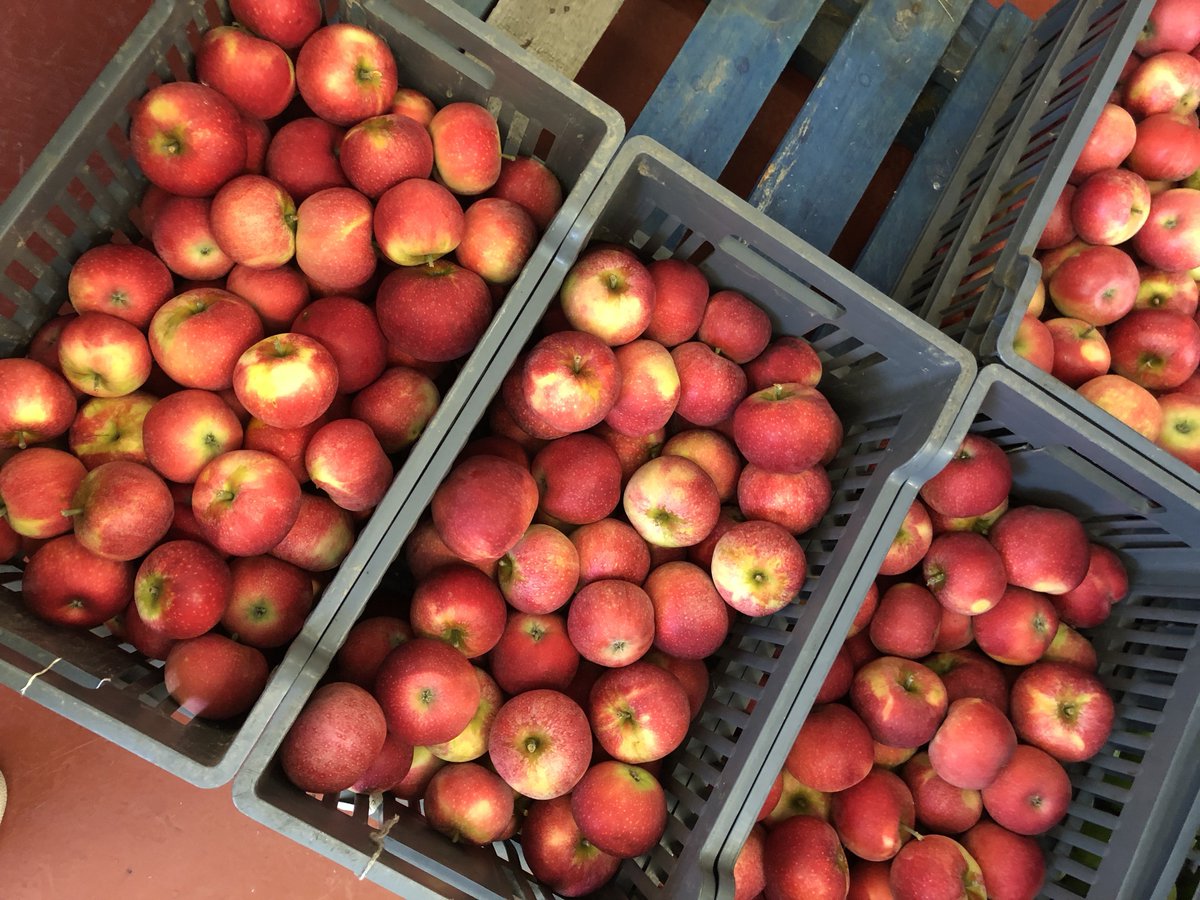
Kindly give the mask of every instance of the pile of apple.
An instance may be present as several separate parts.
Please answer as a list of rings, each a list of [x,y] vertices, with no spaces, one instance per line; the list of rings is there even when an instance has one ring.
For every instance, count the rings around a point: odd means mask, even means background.
[[[400,455],[420,434],[440,403],[436,379],[472,350],[563,198],[555,176],[533,158],[502,159],[497,121],[480,105],[455,101],[439,109],[415,89],[398,89],[395,61],[387,44],[371,31],[347,23],[324,26],[318,0],[231,0],[239,25],[216,27],[203,35],[196,53],[196,82],[168,83],[149,90],[132,113],[131,152],[150,183],[139,210],[147,242],[100,245],[84,252],[70,272],[66,312],[38,331],[26,358],[0,360],[0,444],[8,450],[0,474],[0,558],[25,562],[22,596],[29,609],[49,622],[89,629],[104,623],[148,657],[165,659],[165,682],[174,699],[197,716],[226,719],[250,708],[268,679],[267,649],[286,646],[301,629],[321,584],[345,559],[359,527],[386,493]]]
[[[1200,313],[1200,129],[1196,112],[1200,99],[1200,3],[1195,0],[1158,0],[1110,102],[1105,106],[1080,155],[1038,244],[1043,280],[1016,334],[1015,351],[1194,469],[1200,469]]]
[[[1113,727],[1114,702],[1097,675],[1097,653],[1079,629],[1099,626],[1128,591],[1128,576],[1113,550],[1090,542],[1078,518],[1065,511],[1033,505],[1009,505],[1012,474],[1007,454],[987,437],[968,435],[949,464],[925,485],[911,507],[786,759],[734,870],[737,900],[795,898],[894,898],[898,900],[952,900],[989,897],[999,900],[1029,900],[1039,894],[1046,874],[1043,853],[1034,839],[1064,818],[1071,800],[1072,785],[1064,765],[1087,760],[1103,747]]]
[[[795,537],[814,527],[829,507],[833,490],[825,468],[842,444],[842,424],[820,390],[821,360],[804,339],[772,336],[770,317],[753,300],[734,290],[712,291],[702,271],[684,260],[643,262],[627,248],[593,243],[573,265],[539,331],[503,380],[481,433],[463,449],[404,548],[412,591],[386,594],[387,613],[356,622],[333,662],[330,682],[318,688],[282,743],[280,765],[295,785],[307,792],[380,791],[422,804],[427,822],[454,839],[481,845],[519,835],[532,875],[566,897],[588,893],[612,879],[622,858],[639,857],[658,845],[667,822],[667,797],[657,778],[660,761],[682,744],[710,689],[705,659],[721,648],[737,615],[769,616],[796,600],[806,578],[806,555]]]

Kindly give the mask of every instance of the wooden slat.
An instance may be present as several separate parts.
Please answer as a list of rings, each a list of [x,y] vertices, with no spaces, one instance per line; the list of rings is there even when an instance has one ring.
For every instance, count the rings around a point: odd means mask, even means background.
[[[1030,30],[1033,23],[1017,7],[1007,4],[998,11],[993,23],[966,67],[959,82],[946,100],[855,266],[856,273],[889,296],[897,286],[903,270],[953,174],[970,139],[986,116],[990,104],[1013,59],[1017,47]]]
[[[714,0],[706,9],[629,133],[651,136],[714,178],[720,175],[820,7],[819,0]]]
[[[967,11],[969,0],[869,0],[752,192],[750,202],[824,252],[829,252]]]
[[[499,0],[487,17],[488,23],[508,33],[523,47],[534,53],[569,78],[575,77],[621,6],[622,0]]]

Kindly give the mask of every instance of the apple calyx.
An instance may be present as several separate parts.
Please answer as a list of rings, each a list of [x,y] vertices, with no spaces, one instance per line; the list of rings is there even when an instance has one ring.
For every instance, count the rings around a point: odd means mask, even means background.
[[[435,700],[435,693],[431,688],[425,687],[419,690],[417,694],[417,701],[422,706],[427,707]]]
[[[129,306],[127,294],[123,291],[118,289],[113,291],[109,297],[109,301],[112,305],[120,307],[125,307]]]
[[[536,753],[540,748],[540,742],[535,737],[529,737],[526,741],[524,747],[527,754],[532,755]]]

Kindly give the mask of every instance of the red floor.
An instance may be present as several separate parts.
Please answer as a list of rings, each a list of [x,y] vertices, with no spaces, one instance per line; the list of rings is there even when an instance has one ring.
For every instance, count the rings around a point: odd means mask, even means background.
[[[255,825],[233,808],[229,789],[198,790],[0,686],[0,767],[9,782],[9,806],[0,830],[0,898],[7,900],[213,898],[272,897],[371,898],[392,895],[288,840]],[[52,0],[36,4],[7,3],[0,35],[0,81],[6,97],[0,108],[0,198],[5,197],[149,5],[149,0]],[[577,80],[633,120],[705,5],[701,0],[628,0]],[[801,78],[785,75],[723,179],[732,189],[746,191],[797,108],[805,90]],[[1047,0],[1025,0],[1021,6],[1035,15],[1043,12]],[[898,157],[884,180],[898,178],[905,161]],[[874,203],[887,194],[876,190]],[[644,27],[651,16],[656,28]]]

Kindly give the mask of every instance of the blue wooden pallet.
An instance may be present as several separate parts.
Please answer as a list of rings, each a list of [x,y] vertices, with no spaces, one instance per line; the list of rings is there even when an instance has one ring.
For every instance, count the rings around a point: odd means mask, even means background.
[[[826,253],[830,251],[917,102],[937,74],[952,42],[967,37],[974,50],[960,72],[950,73],[950,87],[933,123],[925,131],[915,158],[859,261],[857,272],[889,294],[934,212],[939,194],[963,161],[962,152],[1010,79],[1017,52],[1033,23],[1009,3],[996,10],[983,0],[865,0],[748,199],[771,217]],[[714,178],[719,177],[821,8],[819,0],[714,0],[707,8],[629,133],[652,136]]]

